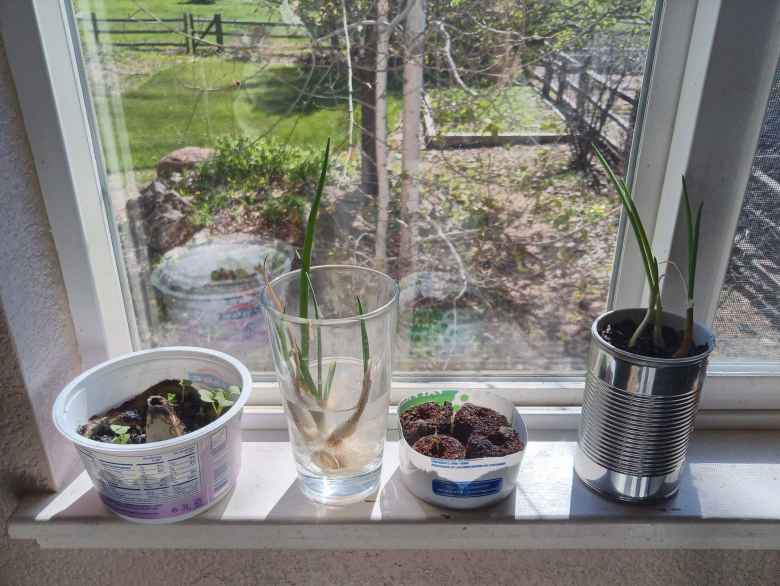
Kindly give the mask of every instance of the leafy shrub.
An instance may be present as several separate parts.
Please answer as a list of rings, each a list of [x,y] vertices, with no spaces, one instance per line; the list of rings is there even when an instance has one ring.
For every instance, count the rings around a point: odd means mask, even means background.
[[[201,166],[196,183],[197,187],[205,188],[223,185],[230,189],[238,189],[244,191],[260,190],[279,182],[288,182],[304,188],[312,177],[317,177],[318,161],[316,155],[308,149],[282,143],[274,138],[254,139],[244,136],[221,138],[217,143],[215,156]]]
[[[259,210],[264,221],[272,226],[287,223],[298,226],[305,210],[312,184],[316,182],[319,163],[317,154],[308,149],[285,144],[273,138],[254,139],[244,136],[225,137],[217,141],[214,156],[201,165],[183,189],[184,194],[192,197],[194,208],[192,219],[198,225],[210,225],[220,211],[227,210],[239,216],[248,209]]]

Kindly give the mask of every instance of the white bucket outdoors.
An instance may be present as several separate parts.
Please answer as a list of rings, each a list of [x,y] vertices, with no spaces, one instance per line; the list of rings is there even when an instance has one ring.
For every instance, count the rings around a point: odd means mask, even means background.
[[[177,329],[180,338],[191,339],[206,338],[212,341],[266,341],[268,337],[260,305],[260,293],[264,285],[261,277],[256,271],[256,266],[265,265],[272,278],[291,269],[295,249],[284,243],[273,240],[267,241],[244,235],[228,235],[188,244],[168,251],[151,275],[151,282],[165,311],[165,320]],[[232,276],[222,281],[213,281],[212,274],[219,269],[243,272],[241,276]]]
[[[169,523],[197,515],[223,498],[233,487],[240,468],[241,434],[240,422],[242,410],[251,392],[252,380],[248,369],[233,357],[211,349],[188,347],[167,347],[135,352],[103,363],[83,373],[62,390],[53,406],[53,419],[58,430],[77,447],[87,471],[105,505],[120,517],[142,523]],[[238,399],[221,417],[204,427],[174,439],[146,444],[114,444],[95,441],[78,434],[78,428],[92,416],[116,407],[157,383],[167,379],[188,379],[208,386],[226,388],[234,384],[242,390]]]
[[[520,466],[527,444],[527,431],[523,420],[510,401],[488,392],[475,390],[444,390],[436,392],[412,395],[399,404],[398,414],[418,405],[430,401],[438,403],[451,402],[455,411],[465,402],[492,409],[508,418],[523,444],[523,450],[503,457],[464,459],[443,459],[431,458],[414,450],[406,441],[402,431],[399,443],[400,472],[403,483],[417,497],[432,504],[455,509],[474,509],[495,503],[507,497],[514,491]]]

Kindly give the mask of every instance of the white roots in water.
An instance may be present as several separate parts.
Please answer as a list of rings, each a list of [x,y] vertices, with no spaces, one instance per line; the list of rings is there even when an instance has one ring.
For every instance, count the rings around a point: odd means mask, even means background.
[[[311,459],[312,463],[319,467],[320,469],[328,471],[339,471],[342,467],[341,463],[336,455],[329,451],[323,450],[318,450],[312,454]]]

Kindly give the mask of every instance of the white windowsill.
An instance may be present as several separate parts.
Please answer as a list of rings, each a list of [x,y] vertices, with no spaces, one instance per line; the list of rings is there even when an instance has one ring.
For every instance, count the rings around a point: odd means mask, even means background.
[[[780,549],[780,431],[702,431],[695,434],[679,495],[667,502],[650,506],[626,506],[605,501],[588,491],[573,475],[572,462],[576,437],[574,432],[533,430],[514,495],[494,507],[472,512],[458,512],[432,507],[415,498],[404,487],[397,471],[398,443],[387,442],[381,492],[365,501],[342,509],[330,509],[309,503],[296,486],[294,462],[282,431],[245,431],[242,469],[235,491],[213,509],[191,520],[174,525],[139,525],[120,520],[105,509],[84,473],[58,495],[26,499],[9,522],[9,535],[16,539],[33,539],[46,548],[181,548],[206,549],[260,548],[279,549],[508,549],[628,548],[645,549],[699,548],[716,549]]]

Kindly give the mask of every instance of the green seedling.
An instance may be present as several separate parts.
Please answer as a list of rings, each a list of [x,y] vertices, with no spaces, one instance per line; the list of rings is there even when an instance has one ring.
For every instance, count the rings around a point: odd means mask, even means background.
[[[686,213],[687,229],[688,271],[687,293],[686,326],[684,336],[679,350],[675,353],[675,357],[682,357],[687,355],[693,342],[694,316],[695,303],[694,296],[695,282],[698,252],[701,220],[703,208],[703,202],[700,203],[694,219],[687,188],[686,178],[682,175],[682,187]]]
[[[112,443],[121,444],[126,444],[130,441],[129,431],[130,427],[122,425],[112,424],[110,427],[115,436]]]
[[[230,407],[234,404],[235,400],[240,393],[238,386],[231,386],[227,389],[209,389],[204,387],[196,386],[196,389],[202,402],[207,403],[211,405],[217,417],[221,416],[225,409]]]
[[[660,350],[665,350],[665,344],[662,334],[663,305],[661,291],[661,278],[659,270],[659,261],[652,251],[652,247],[646,231],[633,200],[631,192],[624,180],[616,175],[600,150],[593,144],[596,156],[603,167],[619,196],[639,246],[642,261],[650,292],[648,306],[644,317],[629,340],[629,348],[635,347],[642,333],[652,324],[653,330],[653,345]],[[700,224],[703,204],[700,204],[694,221],[684,175],[682,181],[683,195],[686,211],[688,234],[687,242],[688,248],[688,265],[687,300],[686,325],[681,345],[674,354],[675,357],[684,356],[689,352],[693,337],[694,287],[697,259]]]
[[[308,395],[325,404],[329,401],[334,383],[337,365],[335,361],[331,362],[324,373],[323,348],[321,326],[307,322],[300,324],[299,342],[287,325],[275,324],[275,347],[285,359],[291,362],[292,380],[295,391],[301,396]],[[295,401],[286,401],[286,407],[298,430],[309,441],[324,440],[327,449],[318,451],[315,457],[333,467],[340,461],[338,454],[327,450],[336,450],[342,441],[354,433],[366,407],[371,387],[371,376],[369,342],[365,321],[360,317],[363,376],[360,396],[355,411],[349,419],[327,435],[310,411]],[[311,274],[311,259],[316,223],[327,176],[330,152],[330,139],[324,151],[318,183],[307,222],[303,248],[299,256],[301,263],[298,299],[298,317],[309,320],[309,303],[311,298],[315,320],[323,319]],[[281,313],[286,313],[286,306],[274,290],[267,269],[263,266],[258,268],[262,273],[267,286],[268,294],[276,310]],[[316,359],[317,363],[316,382],[309,365],[310,343],[310,329],[315,328]],[[361,299],[356,298],[358,316],[365,315]]]

